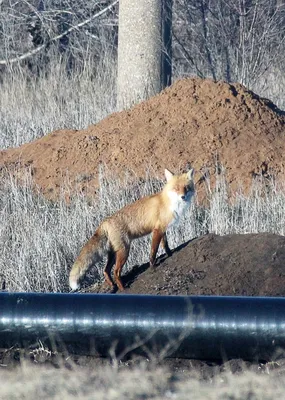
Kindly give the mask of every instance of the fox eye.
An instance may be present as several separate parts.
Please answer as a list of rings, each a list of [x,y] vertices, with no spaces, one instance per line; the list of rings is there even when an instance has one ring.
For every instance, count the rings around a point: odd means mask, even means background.
[[[191,187],[192,186],[189,185],[185,186],[185,190],[186,192],[190,192],[191,191]]]

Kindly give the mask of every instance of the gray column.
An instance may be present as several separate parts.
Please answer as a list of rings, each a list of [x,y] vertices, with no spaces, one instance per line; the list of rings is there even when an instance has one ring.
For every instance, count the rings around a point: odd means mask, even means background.
[[[120,0],[119,9],[118,63],[117,94],[117,105],[118,109],[127,108],[136,103],[160,92],[163,88],[171,83],[171,18],[172,0]]]

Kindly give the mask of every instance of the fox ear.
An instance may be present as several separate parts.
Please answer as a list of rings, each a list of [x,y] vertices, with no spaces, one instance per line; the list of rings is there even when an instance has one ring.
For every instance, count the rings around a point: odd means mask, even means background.
[[[175,175],[167,169],[165,169],[165,175],[167,182]]]
[[[194,169],[193,168],[191,169],[187,172],[187,177],[189,180],[193,180],[194,174]]]

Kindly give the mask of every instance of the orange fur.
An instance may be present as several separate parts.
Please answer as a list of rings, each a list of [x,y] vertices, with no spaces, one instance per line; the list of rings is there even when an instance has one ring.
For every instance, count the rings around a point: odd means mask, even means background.
[[[110,286],[114,285],[110,274],[114,262],[115,266],[114,274],[116,283],[119,289],[123,290],[121,278],[121,271],[128,257],[131,241],[137,238],[153,233],[150,258],[150,265],[154,266],[157,251],[161,242],[168,255],[172,254],[167,243],[166,232],[168,226],[177,221],[189,204],[194,193],[193,170],[183,174],[175,176],[170,171],[165,170],[167,182],[162,191],[156,194],[144,197],[137,201],[126,206],[109,217],[104,220],[91,238],[82,249],[70,272],[69,282],[72,289],[77,289],[80,281],[91,266],[102,259],[105,254],[109,257],[104,272],[105,279]]]

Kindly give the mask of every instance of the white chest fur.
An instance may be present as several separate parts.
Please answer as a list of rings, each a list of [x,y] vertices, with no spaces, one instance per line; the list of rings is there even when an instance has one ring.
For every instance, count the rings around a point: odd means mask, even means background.
[[[167,193],[170,199],[170,208],[173,214],[173,218],[169,225],[167,226],[172,226],[175,224],[179,223],[180,218],[181,218],[189,206],[190,204],[191,198],[187,199],[187,201],[183,200],[179,194],[178,195],[175,191],[171,191]]]

